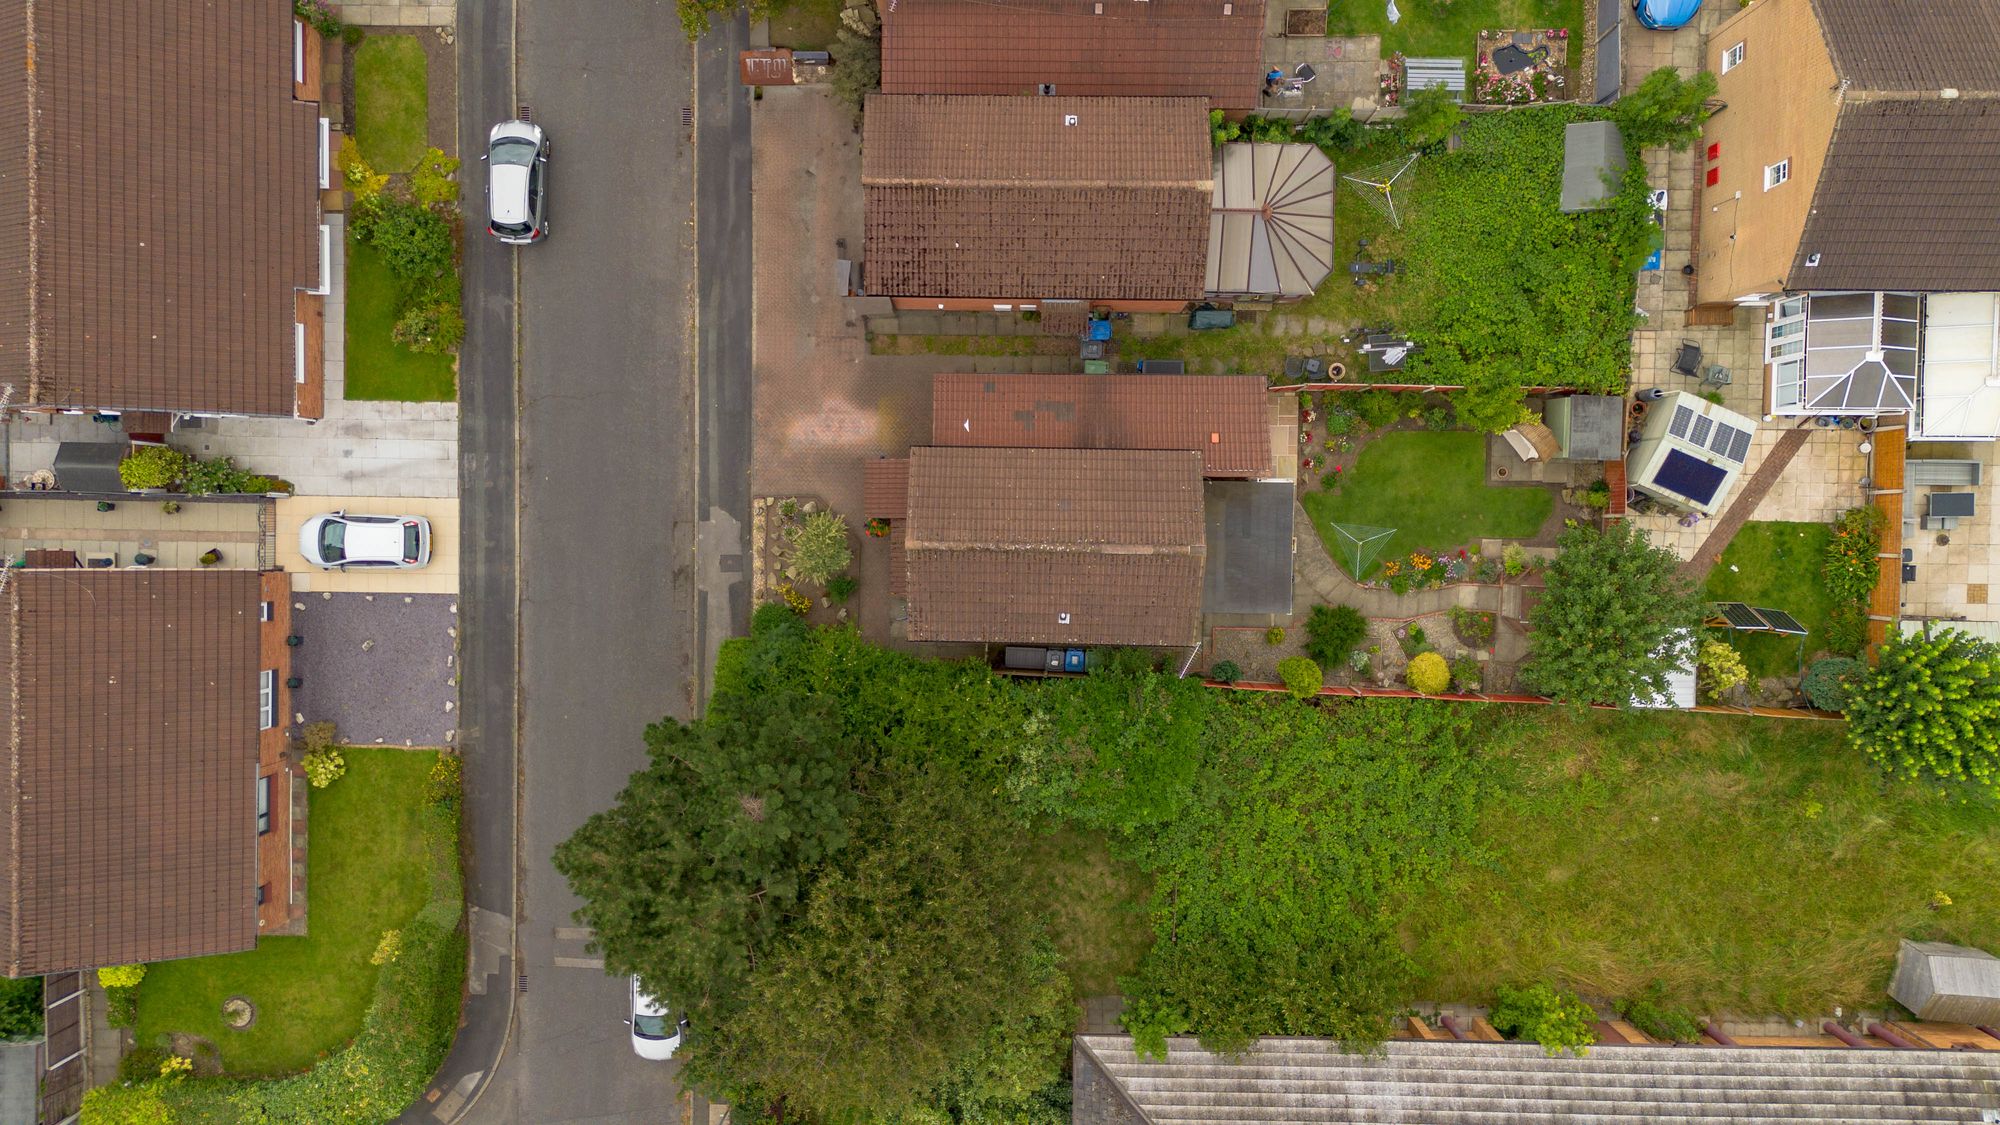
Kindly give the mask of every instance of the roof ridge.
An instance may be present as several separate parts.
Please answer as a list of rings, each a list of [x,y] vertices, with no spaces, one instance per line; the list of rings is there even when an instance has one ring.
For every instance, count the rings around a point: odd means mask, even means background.
[[[0,797],[6,806],[7,826],[6,850],[0,861],[4,864],[6,925],[4,939],[5,945],[0,954],[8,976],[19,976],[21,939],[20,881],[21,826],[20,822],[21,778],[20,620],[19,583],[7,581],[13,575],[10,568],[0,572],[0,612],[4,612],[6,635],[3,642],[8,658],[8,678],[4,688],[8,694],[7,727],[5,733],[5,791]]]

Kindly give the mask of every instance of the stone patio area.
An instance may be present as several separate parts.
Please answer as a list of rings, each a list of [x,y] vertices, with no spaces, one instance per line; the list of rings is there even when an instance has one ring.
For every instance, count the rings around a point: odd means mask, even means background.
[[[1287,15],[1293,5],[1273,4],[1266,7],[1265,70],[1280,69],[1290,78],[1300,63],[1310,63],[1317,76],[1294,93],[1262,97],[1261,113],[1275,110],[1302,111],[1350,110],[1359,121],[1400,114],[1400,110],[1382,110],[1375,105],[1382,62],[1380,35],[1347,37],[1316,35],[1286,36]]]
[[[1996,521],[1995,505],[2000,503],[2000,451],[1990,444],[1979,446],[1961,446],[1956,449],[1985,463],[1983,483],[1976,490],[1977,515],[1959,521],[1957,528],[1945,534],[1948,544],[1939,544],[1940,532],[1920,530],[1915,522],[1906,522],[1903,542],[1916,569],[1914,580],[1904,584],[1902,612],[1906,617],[1960,618],[1972,621],[2000,622],[2000,599],[1994,588],[2000,581],[2000,521]],[[1908,491],[1908,512],[1921,517],[1930,486],[1914,486]]]

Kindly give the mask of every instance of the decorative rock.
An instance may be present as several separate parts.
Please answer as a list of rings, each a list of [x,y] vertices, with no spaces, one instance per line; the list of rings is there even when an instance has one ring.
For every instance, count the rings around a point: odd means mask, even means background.
[[[370,602],[375,601],[375,595],[369,594],[364,595],[364,600]]]
[[[307,608],[304,602],[295,602],[293,605],[294,610],[299,611],[303,611]]]
[[[447,744],[455,742],[455,729],[450,729],[445,732],[444,739]]]
[[[455,702],[447,700],[444,705],[444,710],[448,713],[455,710]]]
[[[455,626],[450,626],[447,630],[448,635],[455,638],[458,634]]]
[[[361,647],[363,652],[371,651],[375,643],[373,639],[367,639],[362,642]]]
[[[331,592],[322,592],[321,596],[323,600],[330,600],[332,595]]]
[[[454,615],[458,614],[458,607],[456,603],[451,603],[448,608],[450,613]]]
[[[448,668],[449,667],[453,666],[455,659],[455,653],[448,653],[446,663]]]
[[[383,744],[385,740],[380,737],[378,737],[373,740],[377,744]]]

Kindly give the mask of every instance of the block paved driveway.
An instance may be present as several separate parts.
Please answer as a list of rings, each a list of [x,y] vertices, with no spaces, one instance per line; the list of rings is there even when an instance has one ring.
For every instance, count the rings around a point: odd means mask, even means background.
[[[294,722],[334,721],[343,743],[446,747],[456,741],[456,669],[457,596],[438,594],[294,592],[293,629],[304,640],[293,652],[293,673],[303,681],[293,694]]]

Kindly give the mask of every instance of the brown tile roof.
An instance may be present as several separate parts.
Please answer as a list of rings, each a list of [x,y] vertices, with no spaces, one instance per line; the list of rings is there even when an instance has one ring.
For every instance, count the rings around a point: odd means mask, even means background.
[[[1201,96],[1223,109],[1255,109],[1262,91],[1264,0],[1236,0],[1225,15],[1223,0],[1110,0],[1100,5],[1091,0],[900,0],[884,17],[882,40],[882,90],[891,94],[1037,94],[1041,84],[1053,84],[1057,95],[1142,97]]]
[[[1175,646],[1193,643],[1200,615],[1205,542],[1200,456],[1188,451],[1040,450],[918,447],[912,450],[906,546],[910,640]]]
[[[866,519],[881,518],[891,520],[901,520],[907,515],[909,463],[907,458],[887,459],[883,458],[864,462],[863,514]]]
[[[2000,177],[2000,98],[1850,101],[1840,112],[1788,281],[1790,288],[1824,290],[1851,289],[1979,290],[2000,287],[2000,192],[1993,186]],[[1817,253],[1818,265],[1806,264]]]
[[[258,760],[259,574],[247,571],[72,571],[12,571],[0,593],[0,668],[15,690],[0,693],[0,725],[7,761],[0,782],[0,969],[10,976],[243,950],[255,944],[255,781]]]
[[[1057,299],[1194,300],[1202,296],[1206,267],[1211,171],[1205,103],[1198,99],[874,95],[865,116],[863,172],[869,286],[886,296]]]
[[[1261,376],[1087,375],[1047,374],[1003,375],[941,374],[933,377],[933,446],[1196,450],[1202,454],[1205,477],[1265,477],[1274,471],[1267,383]]]
[[[201,0],[24,0],[0,7],[0,87],[0,144],[20,158],[0,179],[0,381],[15,384],[19,401],[81,406],[291,415],[294,408],[294,290],[319,283],[318,106],[293,100],[293,6],[281,0],[218,4]]]
[[[1837,73],[1857,90],[1935,93],[1945,88],[2000,93],[2000,5],[1988,0],[1940,2],[1936,0],[1812,0]]]

